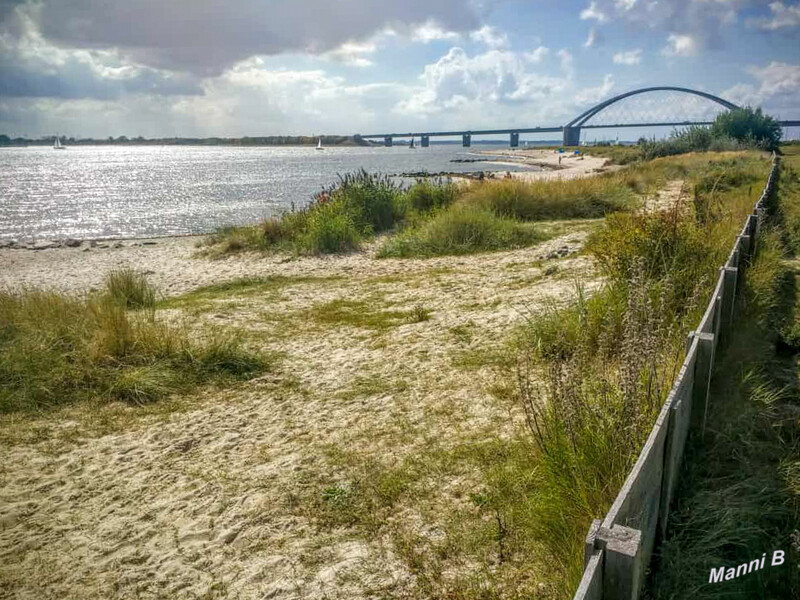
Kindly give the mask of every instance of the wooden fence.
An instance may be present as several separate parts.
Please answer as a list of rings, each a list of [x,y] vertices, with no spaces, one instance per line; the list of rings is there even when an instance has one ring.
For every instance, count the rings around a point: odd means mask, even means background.
[[[639,598],[656,540],[665,535],[670,505],[676,490],[684,450],[689,430],[703,432],[708,411],[709,389],[718,343],[729,335],[737,299],[742,291],[744,272],[755,252],[760,227],[764,220],[766,199],[772,193],[779,166],[779,158],[773,154],[772,168],[761,196],[743,227],[724,266],[720,268],[717,282],[707,308],[696,330],[688,335],[686,357],[648,438],[637,460],[605,518],[593,521],[586,539],[583,576],[574,600],[635,600]]]

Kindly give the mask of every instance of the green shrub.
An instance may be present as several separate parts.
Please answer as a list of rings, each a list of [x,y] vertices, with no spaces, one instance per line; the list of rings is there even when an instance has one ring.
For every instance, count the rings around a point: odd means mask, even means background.
[[[312,254],[321,254],[345,252],[357,249],[360,243],[361,235],[352,215],[343,201],[338,199],[315,205],[314,209],[309,211],[305,230],[300,233],[296,241],[296,249],[301,252]]]
[[[452,205],[458,197],[460,191],[458,186],[451,182],[445,183],[441,181],[432,181],[425,179],[420,179],[402,195],[403,209],[402,214],[404,215],[409,209],[421,213],[426,213]]]
[[[782,136],[782,130],[779,122],[770,116],[763,114],[761,108],[744,107],[720,113],[710,127],[711,136],[715,138],[725,137],[733,139],[753,147],[771,150],[776,149]]]
[[[387,241],[379,252],[378,257],[400,257],[450,255],[515,248],[533,244],[543,239],[532,226],[513,219],[498,216],[487,210],[471,206],[454,206],[449,209],[437,212],[432,218],[416,228],[410,229]]]
[[[694,293],[699,281],[709,281],[715,269],[718,256],[713,245],[713,239],[691,220],[683,217],[675,211],[665,212],[613,214],[607,218],[606,226],[591,237],[587,247],[597,259],[602,273],[616,284],[624,287],[636,270],[642,269],[646,280],[664,282],[663,293],[667,295],[670,308],[680,313],[682,303]]]
[[[337,183],[332,187],[325,190],[317,197],[317,201],[309,210],[313,212],[319,209],[323,204],[319,200],[326,195],[334,202],[340,202],[344,212],[348,213],[353,223],[358,229],[360,234],[365,235],[386,230],[394,225],[396,216],[395,211],[397,199],[402,193],[399,186],[392,181],[388,176],[368,173],[363,169],[357,172],[340,175]]]

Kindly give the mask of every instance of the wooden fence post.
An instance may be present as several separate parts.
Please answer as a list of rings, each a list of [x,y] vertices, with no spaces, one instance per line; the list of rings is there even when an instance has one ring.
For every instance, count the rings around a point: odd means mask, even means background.
[[[597,534],[597,541],[605,555],[603,571],[603,598],[611,600],[638,600],[644,572],[646,565],[642,565],[642,535],[640,530],[619,525],[615,525],[611,528],[601,527]]]
[[[695,332],[694,336],[698,341],[698,354],[695,367],[693,394],[693,429],[699,428],[702,434],[704,432],[707,417],[708,399],[710,388],[711,376],[713,369],[715,349],[715,334]]]

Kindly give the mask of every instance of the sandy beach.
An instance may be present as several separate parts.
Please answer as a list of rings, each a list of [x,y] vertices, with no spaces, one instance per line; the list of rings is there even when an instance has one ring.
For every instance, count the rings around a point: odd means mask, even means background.
[[[561,154],[551,149],[534,149],[519,148],[515,149],[488,150],[481,153],[498,157],[498,162],[492,161],[496,164],[502,164],[502,158],[510,159],[512,165],[521,163],[541,167],[542,171],[520,171],[510,172],[511,177],[527,181],[546,180],[565,180],[591,176],[601,172],[616,170],[621,168],[617,165],[607,165],[609,159],[585,154],[577,155],[565,152]]]
[[[260,598],[301,599],[418,598],[420,576],[435,577],[442,591],[462,584],[465,555],[427,563],[428,575],[408,566],[416,560],[402,549],[429,554],[460,533],[448,530],[449,515],[458,514],[478,528],[483,518],[468,497],[482,477],[479,466],[461,458],[458,449],[512,436],[522,417],[519,407],[493,397],[493,359],[510,329],[540,307],[569,298],[578,279],[595,290],[591,260],[578,253],[593,222],[562,223],[562,234],[535,247],[480,255],[423,260],[373,259],[374,246],[347,256],[313,258],[244,254],[221,260],[194,258],[195,238],[158,239],[153,246],[126,240],[121,247],[0,251],[2,285],[36,285],[78,292],[99,285],[106,270],[126,264],[143,271],[169,295],[242,277],[281,276],[275,286],[255,295],[246,289],[164,312],[190,319],[193,328],[224,327],[245,329],[252,345],[281,358],[271,372],[250,382],[140,409],[122,404],[68,407],[38,419],[3,418],[0,429],[0,596],[20,598]],[[367,479],[408,476],[408,464],[415,464],[412,493],[402,494],[384,513],[380,536],[351,525],[324,526],[319,499]],[[387,327],[374,328],[318,321],[315,314],[340,305],[387,320]],[[420,323],[387,316],[422,305],[430,316]],[[497,575],[514,581],[513,564]]]

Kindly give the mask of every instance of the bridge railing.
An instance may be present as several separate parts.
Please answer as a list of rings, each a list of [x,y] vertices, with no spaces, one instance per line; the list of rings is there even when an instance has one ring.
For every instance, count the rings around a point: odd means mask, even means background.
[[[710,384],[718,345],[729,336],[737,302],[743,290],[744,273],[754,255],[760,228],[766,213],[766,201],[773,190],[779,167],[779,158],[773,154],[772,167],[760,198],[756,204],[752,215],[748,216],[724,266],[720,267],[717,281],[706,310],[696,329],[689,334],[685,359],[651,432],[638,458],[605,518],[592,523],[586,539],[584,557],[585,570],[574,600],[638,600],[656,541],[665,536],[670,506],[677,487],[685,445],[690,431],[702,433],[707,416]]]

